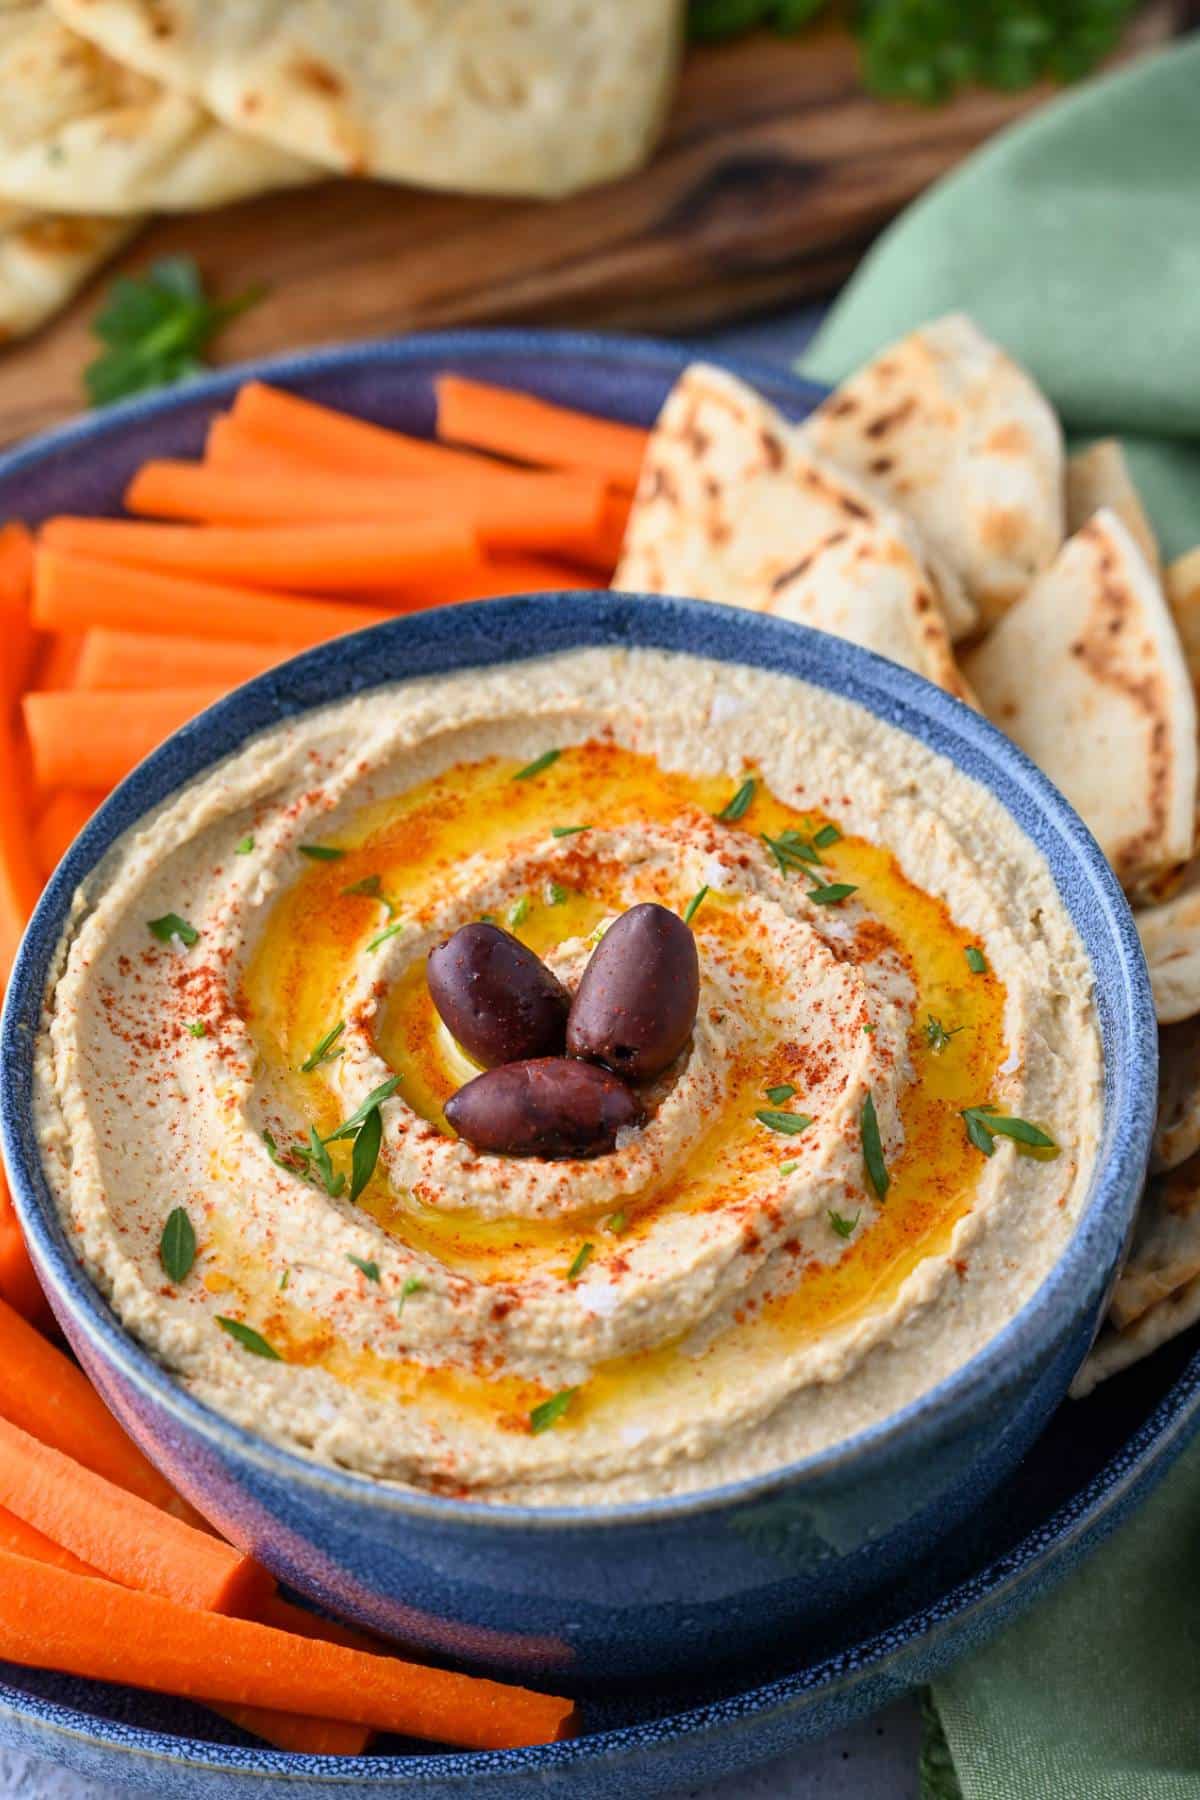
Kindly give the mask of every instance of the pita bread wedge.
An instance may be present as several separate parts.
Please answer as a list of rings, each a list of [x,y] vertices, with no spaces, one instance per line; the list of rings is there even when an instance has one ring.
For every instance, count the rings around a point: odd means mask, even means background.
[[[1200,687],[1200,546],[1186,553],[1168,566],[1164,578],[1167,596],[1179,633],[1194,684]]]
[[[1105,508],[1115,512],[1129,531],[1156,575],[1161,569],[1157,540],[1134,483],[1121,445],[1115,438],[1098,441],[1068,459],[1066,471],[1066,515],[1068,531],[1073,534],[1086,524],[1095,513]]]
[[[0,345],[33,332],[64,307],[95,270],[115,254],[143,222],[137,218],[119,220],[78,215],[42,214],[0,204]]]
[[[534,5],[518,0],[251,0],[220,5],[201,0],[54,0],[59,18],[122,62],[201,102],[224,123],[335,170],[440,188],[537,197],[561,194],[621,175],[646,160],[673,94],[682,38],[684,0],[562,0]]]
[[[255,193],[317,179],[325,174],[312,163],[219,124],[199,104],[115,63],[89,41],[61,25],[44,0],[31,0],[0,15],[0,191],[11,203],[41,210],[121,215],[216,206]]]
[[[772,613],[831,631],[892,657],[954,692],[965,694],[935,590],[921,558],[919,541],[908,522],[810,452],[794,429],[756,392],[722,370],[698,363],[686,370],[667,397],[649,442],[614,586],[636,591],[673,593]]]
[[[1172,1024],[1200,1014],[1200,857],[1189,864],[1179,889],[1160,904],[1137,911],[1135,917],[1150,973],[1157,1016],[1161,1024]]]
[[[1069,1389],[1072,1398],[1083,1399],[1106,1379],[1134,1365],[1197,1323],[1200,1318],[1200,1278],[1197,1278],[1151,1307],[1129,1329],[1119,1332],[1106,1326]]]
[[[1069,541],[1053,564],[966,659],[965,672],[988,716],[1020,744],[1082,814],[1126,888],[1189,858],[1193,848],[1197,774],[1196,703],[1181,646],[1160,586],[1126,527],[1111,511],[1101,511]]]
[[[844,383],[814,414],[806,429],[813,447],[913,518],[932,553],[958,576],[970,610],[948,612],[956,636],[967,634],[979,618],[986,624],[997,618],[1055,557],[1064,536],[1062,433],[1055,414],[1029,376],[963,314],[935,320],[896,343]]]
[[[1150,1183],[1141,1202],[1129,1254],[1113,1294],[1109,1317],[1116,1330],[1125,1331],[1153,1306],[1200,1277],[1200,1158],[1195,1157]]]
[[[1159,1103],[1151,1164],[1159,1171],[1175,1170],[1200,1151],[1200,1018],[1192,1018],[1159,1029]]]

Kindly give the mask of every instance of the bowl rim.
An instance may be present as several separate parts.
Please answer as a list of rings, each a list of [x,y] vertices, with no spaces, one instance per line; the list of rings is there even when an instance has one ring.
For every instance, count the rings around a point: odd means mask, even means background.
[[[14,962],[0,1028],[0,1129],[17,1210],[43,1283],[100,1360],[151,1404],[230,1459],[339,1499],[439,1524],[500,1530],[613,1530],[731,1508],[829,1477],[843,1478],[848,1463],[886,1458],[901,1438],[910,1453],[944,1433],[973,1398],[1015,1385],[1052,1325],[1064,1296],[1085,1287],[1089,1273],[1112,1263],[1125,1238],[1148,1157],[1154,1114],[1157,1044],[1148,971],[1129,905],[1096,841],[1060,793],[1015,745],[982,716],[916,675],[857,646],[788,622],[679,599],[599,591],[511,597],[406,615],[306,652],[227,695],[159,747],[113,791],[68,852],[43,891]],[[511,664],[589,643],[649,644],[686,651],[688,642],[737,637],[736,655],[701,651],[705,658],[785,672],[846,696],[913,735],[936,750],[953,741],[985,765],[984,783],[1010,814],[1013,808],[997,784],[1019,795],[1087,885],[1123,976],[1121,995],[1110,996],[1114,1034],[1144,1042],[1147,1055],[1127,1058],[1122,1073],[1130,1090],[1120,1119],[1110,1120],[1107,1092],[1101,1130],[1112,1138],[1107,1157],[1098,1157],[1086,1206],[1062,1255],[1022,1307],[974,1356],[893,1414],[815,1454],[722,1485],[618,1504],[534,1506],[432,1495],[318,1463],[238,1425],[195,1398],[132,1337],[70,1251],[42,1172],[27,1106],[21,1105],[13,1072],[32,1060],[31,1020],[39,1017],[47,967],[67,922],[74,892],[111,845],[135,820],[278,720],[402,678],[355,684],[343,677],[388,638],[401,662],[405,639],[470,637],[485,614],[493,637],[538,643],[551,605],[564,642],[442,667]],[[688,352],[648,340],[589,338],[566,333],[475,332],[442,334],[250,365],[70,426],[0,462],[0,480],[63,447],[225,391],[255,373],[297,377],[370,359],[371,351],[418,363],[456,355],[502,355],[515,349],[626,361],[628,350],[670,374]],[[293,705],[278,690],[308,677],[323,682],[323,697]],[[257,714],[215,752],[209,747],[246,711]],[[1066,894],[1062,899],[1086,947],[1087,934]],[[1042,850],[1060,893],[1059,866]],[[774,369],[764,385],[788,389]],[[797,382],[797,405],[808,396]]]

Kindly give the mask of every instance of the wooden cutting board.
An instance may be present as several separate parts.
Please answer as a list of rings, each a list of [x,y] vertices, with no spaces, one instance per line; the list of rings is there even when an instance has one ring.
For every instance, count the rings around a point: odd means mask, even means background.
[[[878,230],[906,203],[986,137],[1054,92],[1046,87],[1013,96],[976,90],[937,110],[881,102],[863,92],[851,38],[832,24],[787,40],[767,34],[690,52],[664,142],[650,167],[620,182],[554,203],[503,202],[342,180],[151,226],[114,266],[133,271],[159,256],[183,252],[195,256],[215,293],[228,295],[262,282],[269,295],[220,337],[213,360],[231,361],[287,349],[453,324],[523,321],[615,326],[677,334],[783,301],[827,293],[848,273]],[[19,438],[81,410],[81,370],[97,350],[88,330],[104,275],[63,316],[35,338],[0,353],[0,444]],[[1190,9],[1182,0],[1156,0],[1141,11],[1120,54],[1131,55],[1184,29]]]

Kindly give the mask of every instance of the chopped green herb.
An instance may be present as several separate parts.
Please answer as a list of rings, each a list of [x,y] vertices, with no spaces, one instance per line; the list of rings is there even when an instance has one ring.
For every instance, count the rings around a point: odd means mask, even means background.
[[[603,1225],[605,1231],[614,1236],[620,1236],[628,1226],[628,1216],[625,1209],[619,1209],[604,1220]]]
[[[890,1184],[890,1180],[883,1154],[881,1138],[873,1096],[869,1092],[862,1106],[860,1125],[861,1142],[866,1169],[872,1187],[879,1200],[884,1200]]]
[[[193,947],[199,940],[200,933],[186,920],[179,915],[172,912],[153,920],[148,921],[148,927],[154,936],[162,942],[168,944],[176,937],[186,947]]]
[[[568,896],[566,888],[557,882],[551,881],[546,884],[545,895],[547,904],[553,906],[561,905],[565,902]]]
[[[291,1268],[285,1268],[280,1279],[278,1286],[280,1291],[286,1290],[290,1281]]]
[[[366,949],[368,953],[374,952],[386,942],[404,929],[404,921],[399,920],[390,924],[367,944]]]
[[[346,1253],[348,1261],[369,1281],[376,1284],[380,1283],[380,1272],[378,1264],[373,1260],[365,1260],[352,1253]]]
[[[873,1035],[876,1030],[876,1023],[869,1021],[863,1024],[862,1028],[863,1032],[869,1035]]]
[[[781,1105],[786,1101],[794,1096],[797,1090],[792,1084],[782,1083],[765,1089],[766,1098],[775,1106]]]
[[[771,1109],[762,1109],[755,1112],[755,1118],[770,1130],[787,1135],[797,1135],[809,1127],[812,1122],[811,1116],[800,1113],[787,1112]]]
[[[245,1349],[255,1355],[271,1360],[282,1360],[279,1354],[265,1338],[251,1327],[238,1320],[221,1315],[216,1315],[216,1322]]]
[[[345,1187],[345,1174],[334,1171],[326,1144],[318,1135],[315,1126],[310,1128],[310,1139],[308,1155],[308,1165],[310,1169],[315,1167],[318,1176],[327,1194],[333,1198],[340,1197]]]
[[[800,1165],[799,1159],[794,1159],[785,1160],[780,1166],[780,1173],[786,1176],[792,1174]]]
[[[1058,1149],[1056,1142],[1039,1128],[1018,1117],[1000,1115],[992,1105],[983,1105],[962,1110],[969,1141],[986,1156],[991,1156],[995,1150],[994,1135],[1004,1135],[1030,1148]]]
[[[352,1204],[356,1202],[368,1184],[377,1166],[382,1140],[382,1115],[378,1104],[366,1116],[353,1139],[351,1181],[349,1197]]]
[[[140,392],[172,385],[203,370],[202,354],[213,337],[227,322],[263,297],[264,289],[256,286],[229,302],[213,302],[207,297],[195,262],[186,256],[161,259],[140,277],[122,277],[112,284],[91,329],[104,346],[103,352],[85,368],[84,379],[91,404],[96,408]]]
[[[536,1436],[553,1427],[563,1418],[579,1389],[575,1387],[559,1391],[530,1411],[529,1418],[531,1432]]]
[[[788,828],[775,839],[766,833],[760,834],[763,842],[767,845],[780,871],[784,875],[820,861],[820,857],[810,841],[792,828]]]
[[[558,760],[562,753],[560,749],[556,748],[546,751],[519,770],[513,776],[513,780],[526,780],[535,777],[550,767]]]
[[[968,967],[973,973],[980,974],[988,972],[988,964],[984,953],[976,946],[972,945],[965,948],[965,957]]]
[[[317,844],[302,844],[297,847],[300,854],[312,860],[319,861],[331,861],[343,859],[347,853],[345,849]]]
[[[402,1315],[406,1301],[412,1295],[424,1290],[425,1283],[419,1278],[411,1276],[404,1281],[396,1310],[398,1318]]]
[[[300,1068],[301,1073],[311,1073],[324,1063],[335,1059],[343,1053],[343,1048],[333,1049],[345,1029],[345,1020],[340,1021],[318,1041]]]
[[[507,915],[507,921],[510,927],[517,928],[528,918],[531,908],[531,904],[528,897],[523,895],[511,907]]]
[[[924,1029],[927,1042],[932,1052],[939,1054],[949,1046],[951,1039],[965,1029],[965,1025],[948,1029],[933,1015],[929,1013]]]
[[[552,828],[552,836],[560,839],[581,833],[592,828],[588,823],[564,826],[556,826]]]
[[[709,892],[709,885],[702,885],[692,897],[687,906],[683,915],[683,921],[684,925],[690,925],[699,909]]]
[[[857,891],[857,884],[835,883],[815,887],[807,891],[806,898],[815,904],[826,905],[838,904]]]
[[[190,1022],[186,1025],[186,1029],[191,1036],[198,1039],[206,1037],[207,1033],[207,1027],[205,1021],[199,1020]]]
[[[844,1239],[848,1239],[853,1233],[861,1218],[861,1209],[852,1219],[848,1219],[841,1215],[835,1210],[830,1209],[828,1214],[831,1226],[837,1235]]]
[[[261,1135],[271,1161],[278,1166],[286,1166],[279,1152],[275,1138],[269,1129],[263,1128]]]
[[[248,834],[239,841],[235,848],[235,854],[244,856],[252,853],[255,847],[255,841],[254,836]]]
[[[392,1075],[370,1092],[360,1106],[346,1121],[323,1141],[327,1143],[354,1137],[365,1121],[369,1114],[394,1095],[400,1084],[400,1075]]]
[[[819,850],[827,849],[841,840],[842,834],[838,827],[830,823],[820,828],[814,835],[812,841],[814,846]]]
[[[345,887],[341,891],[342,896],[361,896],[379,899],[383,898],[381,875],[377,873],[372,873]]]
[[[479,914],[479,922],[483,922],[495,925],[498,922],[494,914],[487,912]]]
[[[182,1206],[174,1208],[168,1215],[161,1236],[159,1250],[161,1264],[172,1282],[181,1283],[192,1269],[196,1253],[196,1238],[188,1213]]]
[[[756,792],[756,780],[749,776],[742,783],[731,798],[721,810],[714,815],[717,820],[724,822],[737,822],[744,816],[752,803]]]
[[[567,1271],[565,1279],[569,1282],[574,1282],[582,1275],[593,1254],[594,1248],[592,1242],[585,1242],[580,1248]]]

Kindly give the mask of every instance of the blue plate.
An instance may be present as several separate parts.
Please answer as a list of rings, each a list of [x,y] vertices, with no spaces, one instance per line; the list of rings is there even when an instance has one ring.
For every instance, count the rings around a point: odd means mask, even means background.
[[[650,1688],[583,1704],[583,1734],[570,1744],[509,1753],[436,1754],[399,1742],[370,1757],[332,1761],[279,1753],[250,1743],[206,1711],[130,1690],[0,1666],[0,1741],[60,1761],[101,1780],[123,1781],[163,1795],[252,1796],[261,1793],[341,1797],[349,1786],[378,1796],[571,1795],[573,1800],[657,1793],[738,1771],[849,1721],[923,1680],[975,1645],[1079,1559],[1141,1499],[1196,1430],[1200,1362],[1183,1340],[1106,1386],[1087,1403],[1062,1408],[1016,1474],[930,1562],[913,1567],[900,1585],[792,1640],[771,1661],[735,1677]],[[530,332],[456,334],[285,359],[231,372],[85,420],[0,461],[0,516],[42,517],[59,509],[109,511],[124,479],[148,456],[198,452],[208,420],[250,374],[292,382],[363,416],[427,433],[433,422],[432,371],[448,365],[633,422],[649,422],[688,353],[642,341]],[[811,409],[819,391],[772,370],[737,367],[791,417]],[[781,1519],[777,1555],[786,1560],[790,1537]]]

